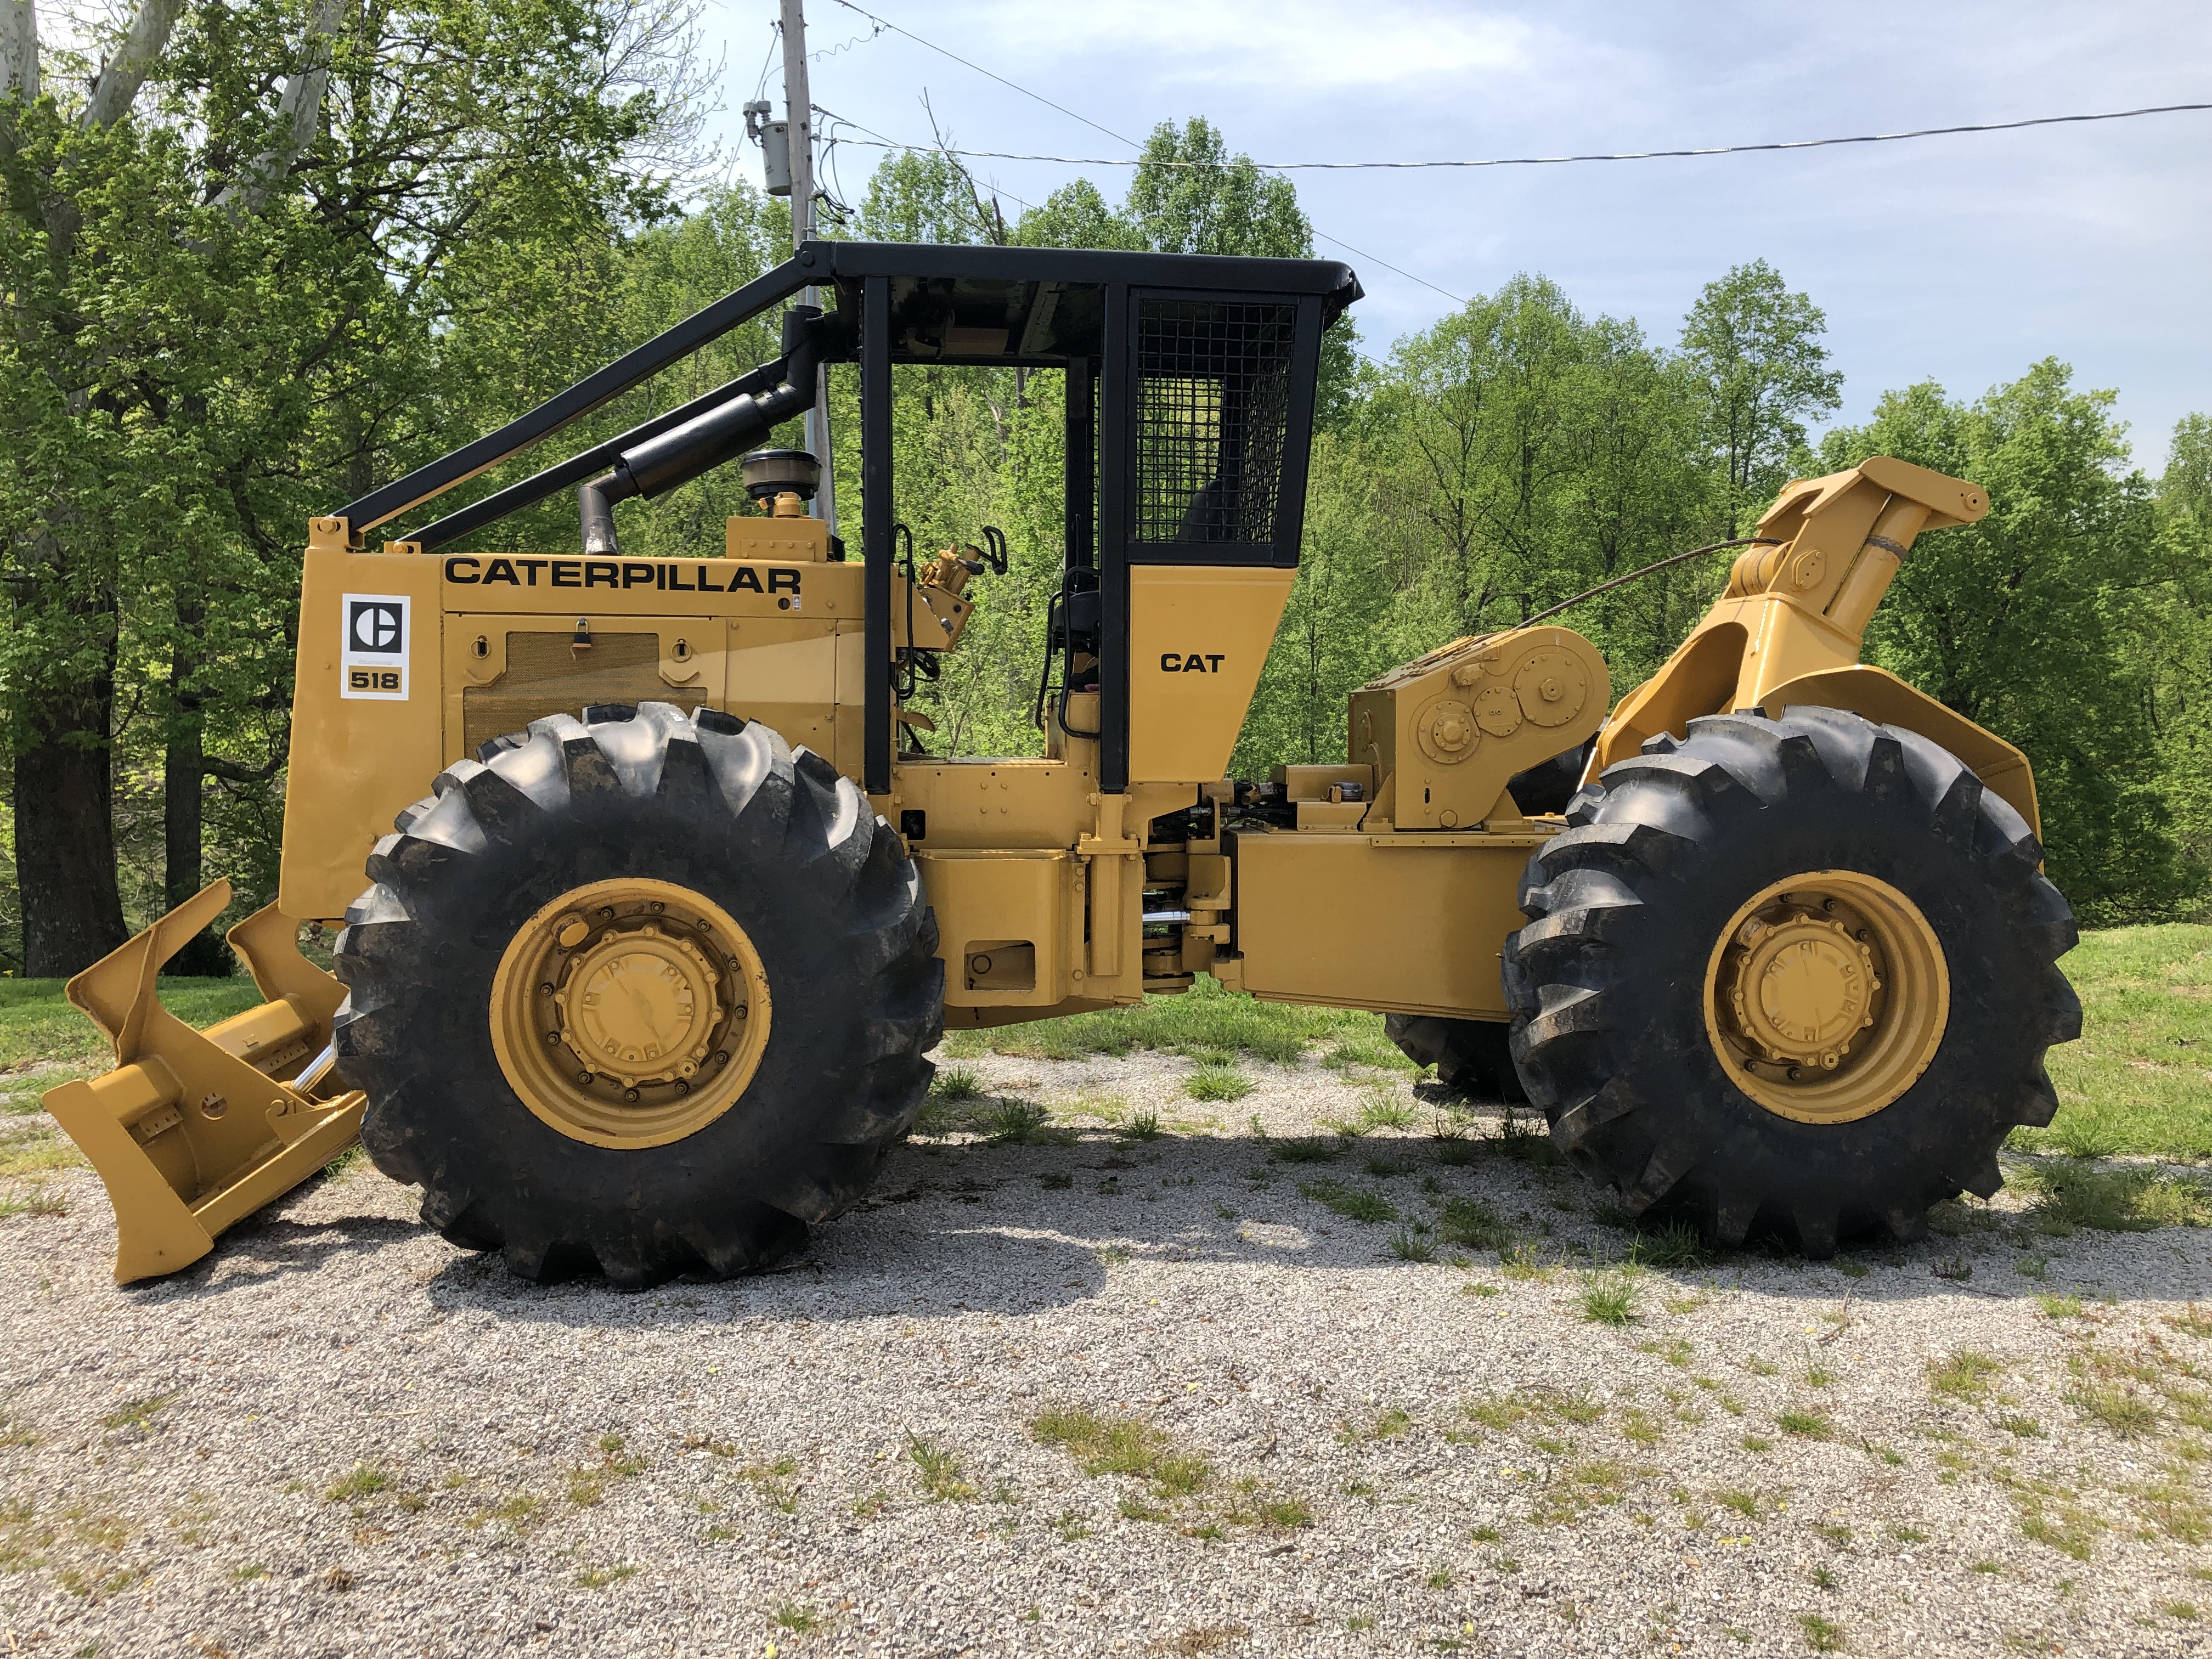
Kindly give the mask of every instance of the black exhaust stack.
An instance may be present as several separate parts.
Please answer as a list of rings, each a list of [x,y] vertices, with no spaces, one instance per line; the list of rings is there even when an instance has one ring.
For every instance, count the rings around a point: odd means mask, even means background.
[[[634,497],[653,500],[757,445],[776,426],[811,407],[815,402],[822,346],[817,333],[820,307],[794,305],[783,317],[784,356],[776,386],[765,394],[741,394],[620,454],[610,471],[578,487],[578,501],[583,551],[588,555],[609,555],[619,551],[611,508],[614,502]]]

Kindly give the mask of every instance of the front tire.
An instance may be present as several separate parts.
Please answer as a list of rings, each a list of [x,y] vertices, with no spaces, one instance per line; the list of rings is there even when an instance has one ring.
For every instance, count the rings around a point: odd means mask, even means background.
[[[652,703],[548,717],[440,774],[434,795],[407,809],[368,860],[373,885],[349,910],[334,955],[349,997],[335,1023],[346,1077],[370,1097],[362,1139],[380,1170],[423,1189],[422,1218],[464,1249],[499,1251],[520,1277],[544,1281],[599,1269],[619,1285],[645,1286],[686,1271],[725,1275],[773,1263],[866,1193],[887,1146],[909,1127],[933,1073],[924,1055],[941,1035],[942,966],[918,872],[863,795],[823,758],[731,715]]]
[[[1694,1216],[1711,1239],[1734,1246],[1754,1232],[1778,1236],[1810,1258],[1829,1256],[1840,1237],[1881,1229],[1900,1243],[1923,1236],[1927,1206],[1966,1189],[1987,1198],[2002,1184],[1996,1153],[2014,1126],[2047,1124],[2057,1103],[2043,1062],[2049,1045],[2079,1036],[2080,1003],[2055,963],[2077,939],[2069,907],[2040,872],[2041,847],[2020,816],[1952,755],[1917,734],[1826,708],[1795,708],[1777,720],[1742,714],[1692,720],[1686,740],[1661,736],[1583,792],[1524,875],[1520,903],[1529,921],[1507,944],[1504,972],[1519,1070],[1561,1151],[1618,1190],[1632,1214],[1656,1208]]]

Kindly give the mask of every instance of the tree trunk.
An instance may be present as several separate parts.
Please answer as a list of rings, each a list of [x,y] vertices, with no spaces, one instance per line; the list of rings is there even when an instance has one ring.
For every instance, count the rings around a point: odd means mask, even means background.
[[[200,696],[187,685],[192,662],[181,647],[173,653],[171,688],[175,710],[164,757],[163,812],[166,905],[172,909],[196,895],[203,884],[204,770]],[[194,938],[172,959],[170,972],[181,975],[223,977],[233,971],[233,957],[219,933],[212,927]],[[196,611],[179,617],[188,627],[200,620]]]
[[[72,975],[122,945],[126,939],[118,885],[112,819],[112,679],[101,678],[46,708],[40,738],[17,752],[14,770],[17,872],[22,902],[27,974],[36,978]]]

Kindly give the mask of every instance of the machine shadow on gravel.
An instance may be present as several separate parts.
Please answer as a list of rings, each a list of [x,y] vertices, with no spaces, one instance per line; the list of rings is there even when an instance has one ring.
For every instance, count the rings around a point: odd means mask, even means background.
[[[1984,1232],[2000,1254],[1978,1253],[1973,1234],[1901,1248],[1872,1240],[1860,1261],[1887,1270],[1835,1284],[1797,1279],[1808,1265],[1774,1238],[1668,1261],[1662,1224],[1619,1222],[1538,1134],[1502,1135],[1479,1130],[1465,1139],[1172,1136],[1149,1142],[1052,1137],[1030,1143],[910,1142],[896,1151],[875,1190],[854,1212],[823,1229],[803,1255],[763,1273],[722,1280],[682,1278],[640,1293],[591,1274],[544,1286],[507,1275],[495,1253],[458,1253],[428,1278],[423,1291],[432,1304],[553,1325],[720,1326],[746,1317],[837,1320],[989,1313],[1018,1316],[1084,1304],[1107,1293],[1113,1273],[1128,1266],[1271,1265],[1283,1270],[1467,1271],[1493,1275],[1509,1258],[1555,1274],[1571,1288],[1578,1273],[1637,1258],[1653,1297],[1735,1281],[1751,1294],[1814,1294],[1879,1303],[1964,1294],[2017,1302],[2046,1288],[2039,1282],[1991,1270],[2022,1240]],[[197,1298],[422,1237],[416,1223],[367,1213],[301,1222],[278,1212],[264,1216],[217,1279],[201,1268],[184,1280]],[[1453,1239],[1446,1210],[1455,1200],[1474,1205],[1500,1229],[1486,1245]],[[1363,1219],[1334,1206],[1363,1193],[1382,1199],[1390,1219]],[[1425,1231],[1430,1261],[1408,1260],[1392,1245]]]
[[[390,1245],[404,1243],[422,1233],[420,1222],[396,1217],[356,1213],[307,1221],[273,1207],[232,1230],[236,1247],[207,1256],[169,1280],[151,1280],[118,1287],[119,1294],[149,1302],[216,1297],[320,1268],[341,1257],[374,1255]]]

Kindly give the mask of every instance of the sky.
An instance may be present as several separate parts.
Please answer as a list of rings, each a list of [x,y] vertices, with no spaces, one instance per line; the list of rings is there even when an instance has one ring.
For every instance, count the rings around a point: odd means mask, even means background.
[[[1083,121],[1139,142],[1158,122],[1203,115],[1260,162],[1516,156],[1766,142],[2212,100],[2212,7],[2199,0],[1905,4],[1479,4],[1437,0],[1176,0],[1173,5],[1112,0],[861,0],[868,12],[1074,112],[1060,113],[833,0],[809,0],[812,101],[895,141],[929,142],[924,94],[957,147],[1077,157],[1133,158],[1135,150]],[[1783,154],[1448,172],[1291,173],[1323,254],[1351,263],[1367,292],[1354,314],[1370,356],[1522,270],[1550,276],[1585,313],[1634,317],[1655,342],[1671,344],[1701,288],[1736,264],[1764,257],[1826,312],[1832,361],[1845,374],[1840,422],[1863,421],[1884,391],[1932,378],[1955,397],[1976,397],[2053,355],[2073,366],[2077,386],[2113,389],[2139,464],[2155,473],[2178,418],[2212,409],[2212,112]],[[738,112],[761,76],[781,114],[781,55],[769,56],[776,0],[708,0],[702,23],[725,65],[716,127],[742,173],[759,178]],[[1118,201],[1128,169],[980,160],[969,164],[1016,208],[1084,173]],[[848,199],[857,204],[879,150],[844,146],[836,158]]]

